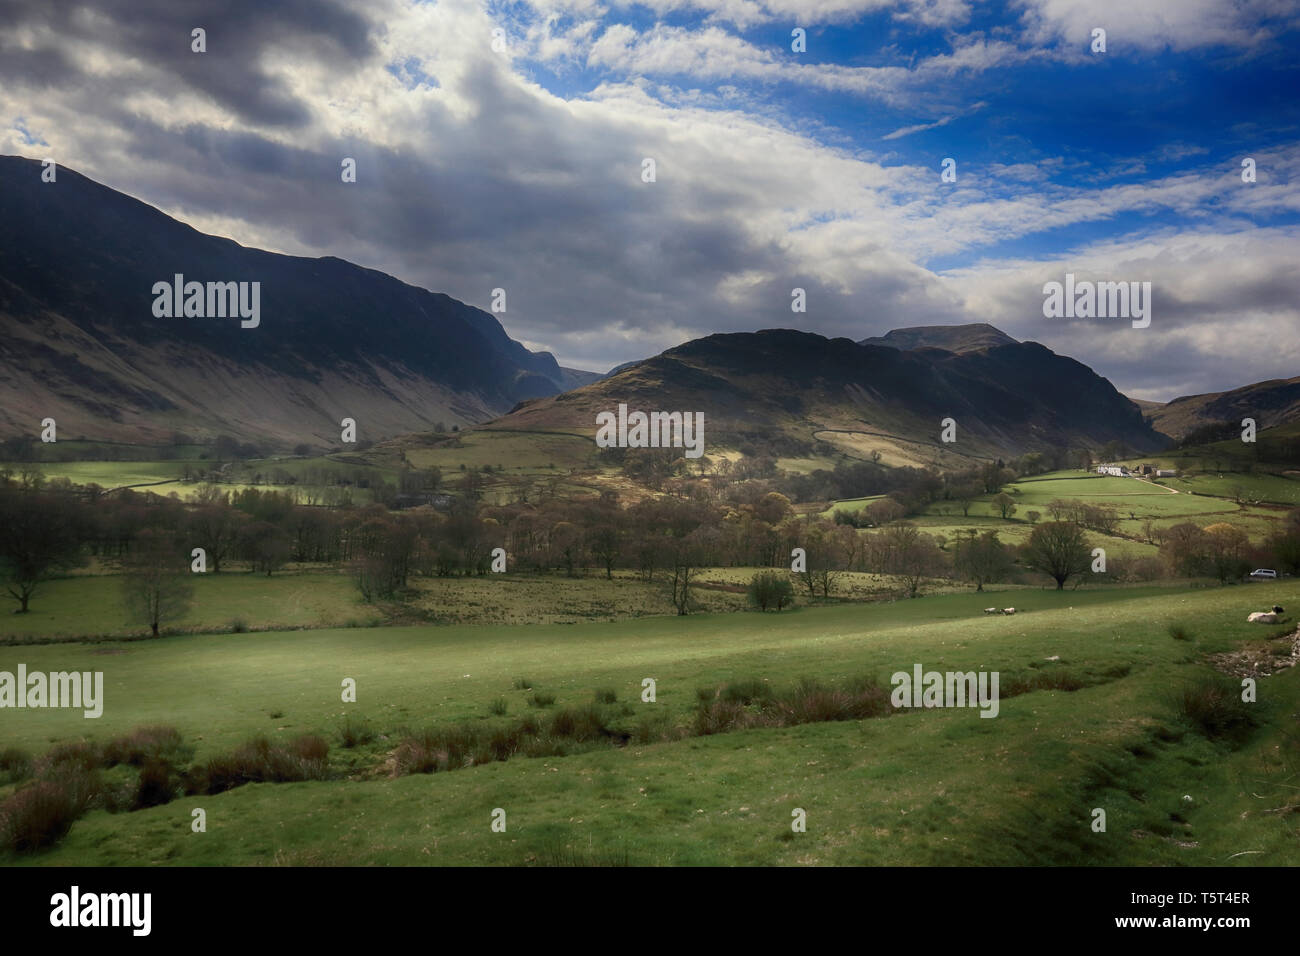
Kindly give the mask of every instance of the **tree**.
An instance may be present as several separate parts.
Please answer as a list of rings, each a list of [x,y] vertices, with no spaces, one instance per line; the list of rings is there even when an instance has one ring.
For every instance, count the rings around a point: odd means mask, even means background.
[[[805,570],[799,573],[809,591],[809,597],[814,597],[819,586],[827,598],[838,573],[836,569],[840,538],[834,534],[834,527],[829,525],[800,523],[798,540],[805,553]]]
[[[554,561],[562,565],[568,577],[576,577],[575,568],[577,560],[583,549],[582,533],[580,528],[572,522],[563,520],[558,522],[551,528],[549,537]]]
[[[153,637],[158,637],[160,625],[181,618],[191,606],[193,591],[185,546],[172,534],[146,529],[138,535],[130,553],[123,561],[125,573],[122,580],[124,603],[132,620],[149,626]]]
[[[0,493],[0,573],[6,582],[8,593],[20,603],[17,613],[28,613],[30,600],[39,585],[58,571],[83,564],[85,560],[82,545],[88,529],[88,523],[80,504],[71,498],[5,487]]]
[[[221,493],[219,502],[198,507],[190,516],[188,531],[191,545],[205,549],[208,566],[213,573],[220,573],[222,561],[229,556],[239,539],[241,521],[247,518],[243,513],[234,510],[227,505],[225,495]]]
[[[964,578],[975,583],[977,591],[982,591],[985,583],[1005,580],[1011,571],[1012,563],[1009,553],[994,531],[987,531],[977,537],[976,529],[969,529],[964,540],[959,537],[955,546],[954,569]]]
[[[244,548],[246,557],[250,560],[253,573],[265,571],[268,577],[287,563],[292,549],[292,544],[287,534],[275,525],[265,521],[259,521],[250,526],[244,536]]]
[[[748,589],[749,601],[762,612],[773,606],[779,612],[785,605],[793,603],[793,587],[787,575],[774,571],[763,571],[755,574],[751,579]]]
[[[901,519],[906,512],[904,507],[893,498],[885,497],[873,502],[866,506],[865,510],[871,524],[879,526],[885,526]]]
[[[1272,566],[1281,572],[1295,574],[1300,572],[1300,509],[1295,509],[1288,513],[1287,518],[1282,528],[1274,532],[1267,540],[1266,546],[1271,556]]]
[[[983,488],[980,482],[972,480],[962,480],[953,485],[950,492],[950,497],[960,508],[963,516],[968,516],[970,508],[974,500],[982,494]]]
[[[612,569],[622,551],[624,534],[621,524],[621,513],[616,510],[602,516],[589,533],[588,540],[591,553],[605,567],[607,580],[612,579]]]
[[[993,504],[999,511],[1003,519],[1008,519],[1016,512],[1017,508],[1013,498],[1004,492],[999,492],[992,500]]]
[[[679,615],[687,615],[694,606],[691,590],[694,579],[699,574],[700,554],[702,547],[700,530],[696,529],[683,537],[669,539],[667,546],[670,597],[673,605]]]
[[[1210,543],[1204,530],[1192,522],[1182,522],[1163,530],[1161,553],[1175,574],[1193,577],[1206,573],[1208,568]]]
[[[1048,575],[1056,581],[1057,590],[1062,590],[1066,581],[1073,576],[1086,572],[1091,567],[1091,548],[1082,528],[1073,522],[1065,521],[1055,521],[1035,526],[1023,550],[1023,556],[1027,566]]]
[[[353,575],[364,601],[370,602],[377,598],[390,599],[406,586],[419,542],[414,527],[407,521],[390,521],[380,517],[367,519],[357,530],[357,555],[353,562]]]
[[[937,576],[943,570],[943,557],[930,535],[924,534],[911,522],[897,521],[890,525],[874,537],[872,544],[877,548],[877,563],[886,573],[902,577],[907,596],[916,598],[924,578]]]
[[[1205,528],[1208,555],[1211,571],[1222,584],[1233,578],[1240,578],[1249,571],[1250,567],[1246,556],[1249,545],[1248,537],[1243,530],[1233,525],[1221,522],[1213,524]]]

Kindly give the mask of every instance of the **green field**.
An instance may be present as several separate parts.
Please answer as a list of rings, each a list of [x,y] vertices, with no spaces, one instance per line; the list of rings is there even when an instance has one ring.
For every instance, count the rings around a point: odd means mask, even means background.
[[[328,490],[339,491],[338,480],[350,480],[359,473],[368,478],[394,482],[397,475],[396,470],[375,465],[360,457],[342,455],[310,458],[287,458],[257,459],[236,463],[218,486],[221,491],[232,494],[248,488],[283,490],[294,489],[306,496],[323,494]],[[196,471],[212,467],[212,462],[195,460],[161,460],[157,461],[75,461],[41,462],[38,467],[47,480],[62,478],[76,484],[96,484],[105,489],[133,487],[159,495],[175,494],[184,500],[192,497],[204,482],[196,480],[184,481],[182,477],[186,467]],[[367,504],[374,498],[367,488],[348,486],[348,490],[354,504]],[[294,482],[275,484],[270,480],[276,472],[284,472],[295,478]],[[337,483],[333,485],[306,480],[309,472]]]
[[[348,621],[369,622],[378,616],[375,609],[360,603],[352,578],[340,571],[281,571],[270,577],[233,570],[191,577],[194,588],[193,606],[174,626],[184,630],[227,630],[236,622],[263,628],[339,625]],[[15,604],[6,598],[4,612],[0,614],[0,642],[17,638],[129,636],[142,634],[147,629],[129,620],[122,598],[120,575],[88,574],[51,580],[39,586],[26,615],[8,613]]]
[[[463,432],[456,441],[435,447],[409,446],[405,448],[408,460],[418,469],[437,465],[448,478],[463,466],[470,468],[505,465],[507,474],[533,474],[591,467],[597,455],[597,448],[590,437],[557,433],[522,432],[488,429],[480,429]]]
[[[168,460],[164,461],[78,461],[41,463],[40,470],[47,479],[65,478],[75,484],[97,484],[106,489],[145,484],[156,485],[161,482],[171,482],[170,486],[158,487],[154,489],[156,493],[165,495],[173,490],[181,491],[184,487],[179,480],[186,463],[193,467],[197,463]]]
[[[259,732],[280,739],[310,731],[331,735],[345,714],[363,715],[385,736],[366,747],[331,752],[338,780],[252,785],[131,813],[90,812],[55,849],[17,862],[43,864],[541,864],[567,861],[660,864],[1001,864],[1023,863],[1296,865],[1300,857],[1294,822],[1300,776],[1300,746],[1293,715],[1300,702],[1300,668],[1260,679],[1259,728],[1238,748],[1210,741],[1180,723],[1171,696],[1184,681],[1205,671],[1204,655],[1279,632],[1244,624],[1246,611],[1271,601],[1300,602],[1300,581],[1275,585],[1206,589],[1137,588],[1086,592],[1016,591],[1016,618],[982,616],[987,595],[963,594],[892,603],[802,609],[792,613],[697,615],[595,624],[511,627],[406,627],[188,636],[111,646],[70,644],[0,648],[0,670],[98,669],[105,672],[105,716],[92,722],[70,711],[9,711],[4,716],[7,742],[37,750],[84,735],[102,740],[144,723],[171,723],[197,746],[200,760]],[[516,676],[557,694],[556,707],[589,701],[594,687],[614,688],[628,723],[658,709],[669,723],[689,723],[696,688],[749,677],[781,684],[803,675],[831,681],[865,673],[881,678],[917,663],[942,670],[998,670],[1004,678],[1065,672],[1086,686],[1072,692],[1039,690],[1002,700],[997,719],[981,719],[975,709],[934,710],[873,719],[745,731],[484,765],[439,774],[392,778],[378,770],[403,727],[508,720],[529,710],[526,691],[511,689]],[[509,814],[507,834],[490,832],[490,813],[499,806]],[[645,676],[658,681],[657,703],[637,699]],[[191,833],[190,810],[206,809],[208,833]],[[340,703],[340,682],[357,680],[358,703]],[[791,833],[791,810],[808,813],[808,833]],[[1165,630],[1171,622],[1190,627],[1192,641],[1173,640]],[[1109,814],[1104,835],[1088,827],[1096,806]],[[506,717],[487,712],[496,698],[506,699]]]

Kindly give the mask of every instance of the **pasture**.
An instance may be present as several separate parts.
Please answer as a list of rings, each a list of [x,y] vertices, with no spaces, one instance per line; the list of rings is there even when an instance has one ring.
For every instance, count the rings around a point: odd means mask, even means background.
[[[85,736],[101,741],[142,724],[174,724],[204,760],[260,732],[275,741],[314,731],[331,739],[332,780],[252,785],[128,813],[90,812],[55,849],[6,861],[23,864],[377,864],[975,864],[1296,865],[1300,855],[1295,829],[1300,750],[1294,715],[1300,699],[1297,668],[1259,680],[1258,729],[1239,745],[1209,739],[1180,717],[1174,699],[1181,685],[1207,672],[1206,655],[1268,640],[1281,630],[1245,625],[1245,611],[1271,601],[1300,607],[1300,581],[1259,587],[1107,589],[1087,592],[1015,591],[1016,617],[984,617],[989,595],[966,593],[879,604],[810,608],[779,614],[709,614],[572,625],[397,627],[182,636],[127,644],[0,647],[0,670],[103,670],[105,713],[98,721],[60,710],[6,711],[6,742],[36,751]],[[613,721],[630,726],[652,714],[663,726],[689,727],[698,689],[746,679],[782,685],[804,676],[831,682],[862,674],[882,680],[919,662],[927,669],[1000,671],[1004,689],[1018,679],[1079,688],[1005,694],[995,720],[955,708],[584,749],[566,756],[522,757],[432,775],[390,776],[384,760],[406,729],[463,722],[491,726],[524,714],[590,702],[596,687],[614,691]],[[340,749],[337,730],[345,716],[367,719],[380,735],[369,745]],[[489,814],[498,806],[508,813],[507,833],[492,833]],[[357,681],[357,703],[342,704],[339,689],[346,676]],[[191,808],[207,810],[208,833],[190,832]],[[807,810],[807,833],[791,832],[792,809]],[[658,681],[655,703],[639,700],[645,677]],[[1104,834],[1089,827],[1096,807],[1108,811]],[[537,689],[555,694],[550,708],[528,702]],[[1169,624],[1184,625],[1186,641],[1170,637]]]

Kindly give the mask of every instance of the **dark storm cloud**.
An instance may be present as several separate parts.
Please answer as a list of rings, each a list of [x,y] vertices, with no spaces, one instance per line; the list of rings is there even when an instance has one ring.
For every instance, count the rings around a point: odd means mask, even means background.
[[[217,4],[195,0],[97,0],[91,4],[74,0],[8,0],[0,9],[0,76],[38,91],[43,88],[74,88],[98,81],[84,66],[86,50],[102,47],[116,57],[136,59],[161,75],[157,91],[165,94],[179,84],[206,95],[247,122],[276,126],[298,127],[309,121],[309,111],[292,97],[283,80],[261,67],[262,56],[278,49],[345,63],[361,61],[374,51],[368,21],[342,3],[331,0],[231,0]],[[196,27],[206,30],[207,54],[197,54],[191,51],[191,31]],[[31,51],[18,46],[14,37],[19,30],[33,31],[38,41]]]

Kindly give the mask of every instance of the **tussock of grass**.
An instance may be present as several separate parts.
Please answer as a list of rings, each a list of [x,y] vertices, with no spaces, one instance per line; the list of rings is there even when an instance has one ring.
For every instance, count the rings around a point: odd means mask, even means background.
[[[858,720],[884,716],[891,712],[889,690],[871,679],[863,677],[846,682],[841,686],[830,686],[806,677],[785,691],[778,691],[765,682],[750,679],[726,685],[707,698],[701,699],[695,718],[694,732],[701,736],[759,727],[781,727],[828,721]]]
[[[102,765],[108,768],[120,763],[135,766],[142,766],[152,763],[179,763],[189,759],[193,749],[184,744],[180,732],[174,727],[162,725],[136,727],[128,734],[114,739],[104,746],[102,753]]]
[[[1198,732],[1211,740],[1225,739],[1237,743],[1241,742],[1256,725],[1257,719],[1253,708],[1258,705],[1242,702],[1240,682],[1218,674],[1208,675],[1183,685],[1175,702],[1177,713]]]
[[[1089,681],[1068,670],[1061,668],[1054,668],[1027,675],[1021,674],[1001,675],[999,683],[999,699],[1005,699],[1040,690],[1073,692],[1089,685]]]
[[[344,720],[339,730],[340,742],[343,747],[349,749],[373,742],[377,735],[369,722],[362,718],[354,718],[349,714]]]
[[[32,772],[33,763],[30,753],[18,747],[7,747],[0,751],[0,783],[8,783],[19,782],[28,778]]]
[[[85,808],[77,799],[75,789],[51,780],[38,780],[20,789],[0,806],[0,846],[16,853],[28,853],[53,845],[66,834]]]
[[[231,753],[213,758],[189,780],[188,793],[217,794],[247,783],[268,782],[285,782],[325,779],[328,767],[328,743],[319,736],[307,735],[298,738],[286,745],[274,745],[264,736],[256,737],[237,748]]]
[[[596,703],[559,709],[543,721],[528,713],[508,726],[491,728],[475,724],[463,724],[441,728],[430,728],[405,736],[392,753],[392,771],[396,775],[443,772],[490,762],[506,761],[515,756],[552,756],[565,754],[600,741],[622,744],[631,739],[632,734],[613,728],[611,714]]]

